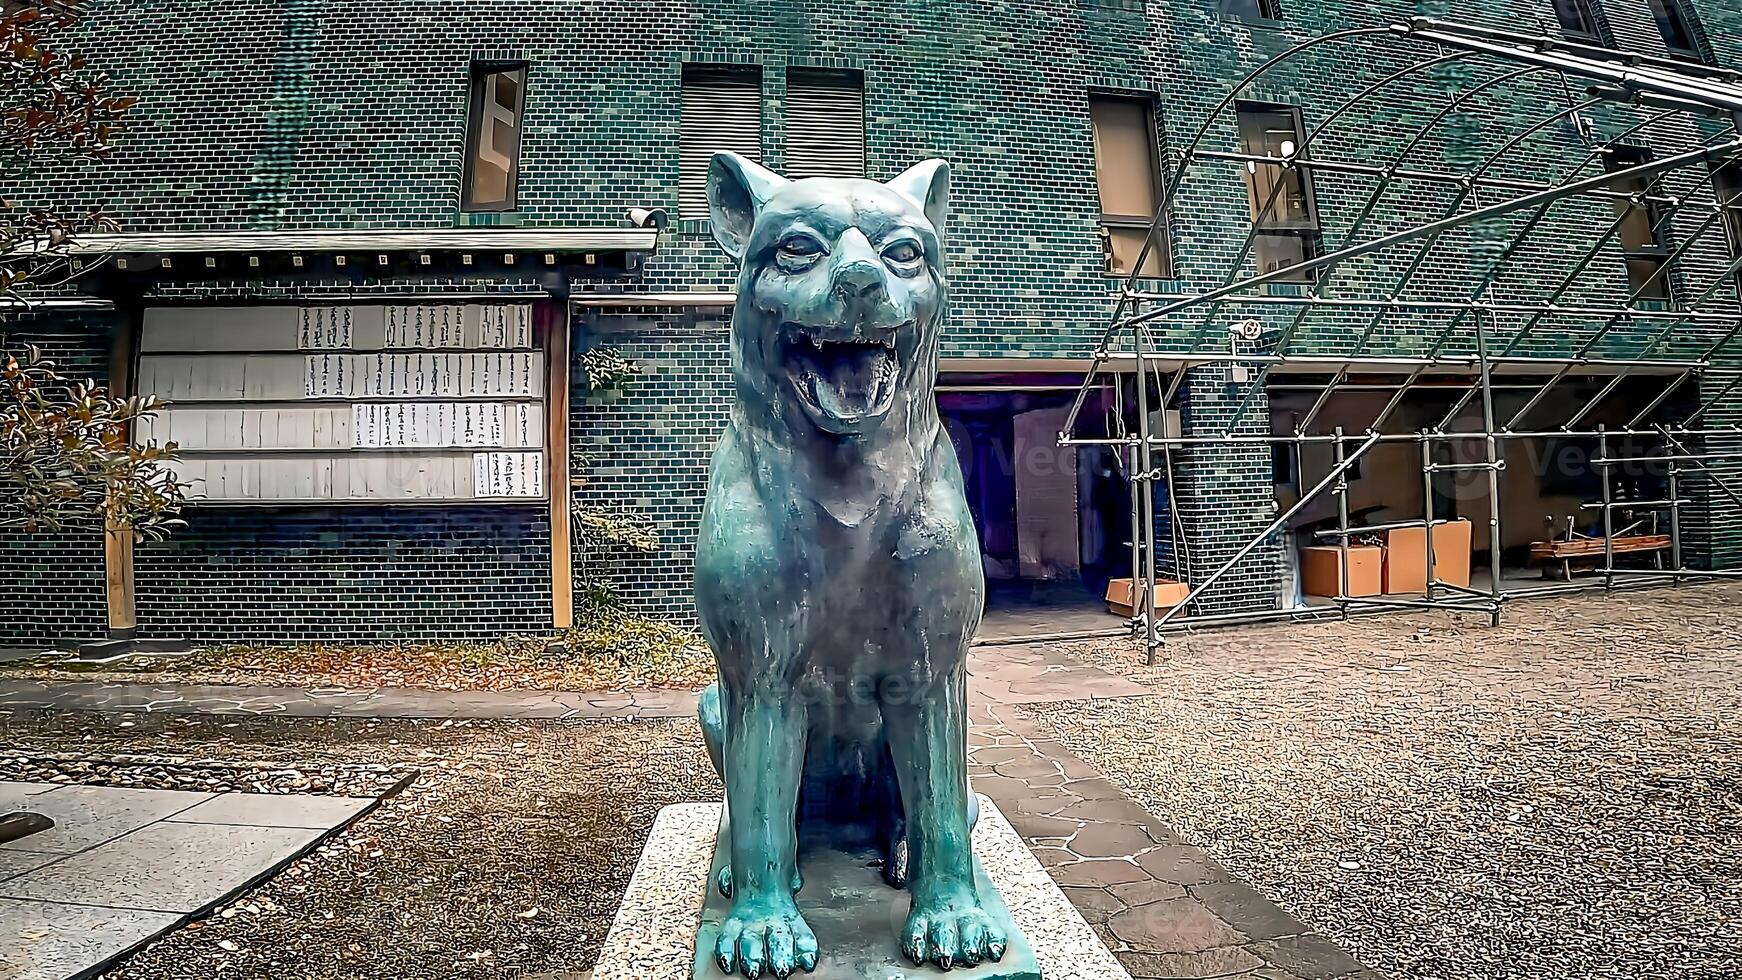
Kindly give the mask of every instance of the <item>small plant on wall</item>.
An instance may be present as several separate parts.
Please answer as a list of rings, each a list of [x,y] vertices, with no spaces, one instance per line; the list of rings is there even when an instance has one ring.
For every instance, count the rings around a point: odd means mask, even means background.
[[[169,465],[175,459],[176,445],[136,445],[128,436],[131,424],[153,416],[162,405],[155,396],[113,397],[104,388],[64,378],[34,347],[22,359],[0,354],[0,528],[35,533],[51,533],[84,527],[128,528],[139,538],[159,538],[183,523],[176,517],[183,503],[183,489]]]
[[[662,546],[659,531],[651,518],[628,509],[597,505],[584,494],[594,460],[582,452],[571,457],[571,517],[579,554],[584,595],[578,597],[577,610],[583,617],[600,605],[615,606],[615,597],[603,574],[603,565],[611,555],[625,550],[652,555]],[[601,402],[612,400],[620,394],[640,371],[640,365],[609,346],[594,346],[581,354],[588,381],[588,399]]]
[[[584,352],[582,357],[587,376],[590,397],[623,391],[631,378],[640,373],[640,364],[626,358],[616,349],[606,346],[595,346]]]

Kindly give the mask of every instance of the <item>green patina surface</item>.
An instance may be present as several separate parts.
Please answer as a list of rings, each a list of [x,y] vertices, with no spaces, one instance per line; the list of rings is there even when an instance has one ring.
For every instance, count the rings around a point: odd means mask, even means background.
[[[941,420],[936,396],[938,339],[947,307],[946,239],[951,169],[940,160],[916,164],[886,184],[860,179],[787,180],[733,153],[719,153],[707,174],[711,230],[723,252],[741,265],[730,339],[733,403],[712,464],[695,570],[695,593],[701,624],[719,667],[719,682],[703,694],[700,715],[713,761],[726,787],[730,863],[716,877],[731,906],[699,940],[697,956],[727,974],[787,976],[832,956],[853,975],[888,977],[889,949],[944,969],[1001,960],[1022,939],[971,852],[970,833],[978,811],[967,785],[967,651],[985,604],[980,552],[955,450]],[[908,891],[912,901],[887,936],[860,934],[847,950],[826,948],[794,894],[815,864],[837,877],[848,852],[880,852],[885,880]],[[829,916],[865,916],[864,896],[833,894],[818,908]]]

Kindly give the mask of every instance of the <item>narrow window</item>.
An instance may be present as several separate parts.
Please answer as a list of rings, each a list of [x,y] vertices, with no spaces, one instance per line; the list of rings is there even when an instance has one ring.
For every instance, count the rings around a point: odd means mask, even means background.
[[[1595,8],[1595,0],[1552,0],[1557,18],[1566,36],[1576,40],[1600,43],[1604,40],[1598,13]]]
[[[1714,189],[1724,217],[1733,262],[1742,261],[1742,162],[1731,161],[1722,165],[1716,172],[1714,179]],[[1737,271],[1738,281],[1742,285],[1742,267]]]
[[[1298,108],[1242,102],[1237,105],[1242,153],[1268,160],[1249,160],[1244,167],[1250,213],[1257,232],[1254,245],[1260,275],[1298,266],[1321,256],[1321,231],[1316,210],[1312,177],[1306,168],[1291,163],[1307,158],[1302,120]],[[1310,282],[1317,278],[1313,269],[1288,277],[1283,281]]]
[[[1272,23],[1281,20],[1280,0],[1219,0],[1220,13],[1224,18],[1244,22]]]
[[[863,75],[857,72],[832,72],[793,68],[788,71],[786,111],[786,176],[796,179],[807,177],[863,177],[865,170]]]
[[[1617,177],[1609,185],[1611,189],[1632,195],[1630,200],[1615,199],[1614,204],[1620,223],[1618,235],[1625,257],[1632,293],[1635,299],[1667,301],[1673,298],[1667,268],[1667,250],[1660,234],[1662,215],[1656,204],[1646,200],[1650,185],[1649,178],[1636,175]],[[1613,174],[1646,164],[1650,159],[1649,151],[1636,147],[1614,147],[1605,158],[1605,167]]]
[[[713,153],[730,150],[754,161],[761,161],[761,77],[759,68],[732,66],[685,66],[682,77],[682,102],[680,132],[679,216],[689,221],[707,218],[706,178]]]
[[[1652,13],[1671,55],[1678,58],[1701,61],[1707,61],[1694,28],[1695,16],[1683,0],[1649,0]]]
[[[1161,175],[1159,166],[1154,102],[1148,99],[1092,94],[1089,99],[1101,210],[1100,227],[1107,275],[1130,276],[1149,235],[1161,196]],[[1146,278],[1168,278],[1170,250],[1164,218],[1162,228],[1137,274]]]
[[[462,209],[466,211],[509,211],[516,207],[518,177],[527,66],[476,63],[472,69],[469,123]]]

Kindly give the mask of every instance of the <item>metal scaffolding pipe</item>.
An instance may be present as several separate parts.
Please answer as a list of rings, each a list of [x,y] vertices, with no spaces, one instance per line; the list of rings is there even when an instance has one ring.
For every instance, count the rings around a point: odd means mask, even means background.
[[[1495,177],[1472,177],[1466,174],[1374,165],[1296,156],[1288,158],[1231,151],[1214,151],[1198,150],[1193,158],[1224,162],[1285,166],[1345,175],[1381,177],[1389,179],[1415,180],[1465,187],[1531,191],[1547,190],[1555,186],[1544,182]],[[1631,199],[1632,195],[1621,191],[1601,189],[1591,191],[1587,196],[1608,199]],[[1675,197],[1647,197],[1650,202],[1667,204],[1675,202]],[[1597,99],[1593,103],[1607,100]]]
[[[1602,476],[1601,485],[1604,568],[1605,588],[1612,588],[1614,571],[1612,485],[1612,468],[1605,467],[1600,470]],[[1609,457],[1609,436],[1599,425],[1599,455],[1605,458]]]
[[[1610,62],[1562,55],[1528,48],[1521,45],[1553,43],[1548,39],[1514,34],[1498,44],[1476,35],[1483,29],[1426,18],[1414,18],[1404,32],[1418,39],[1452,48],[1499,56],[1506,60],[1536,65],[1568,73],[1610,82],[1628,91],[1643,91],[1693,101],[1735,112],[1742,111],[1742,87],[1693,79],[1637,65],[1623,69]]]
[[[1298,442],[1309,444],[1333,442],[1335,437],[1329,434],[1310,435],[1269,435],[1190,437],[1151,437],[1150,445],[1195,446],[1229,446],[1259,444],[1271,445]],[[1616,437],[1653,436],[1665,433],[1694,436],[1717,435],[1742,435],[1742,425],[1699,429],[1674,428],[1660,429],[1610,429],[1609,434]],[[1497,430],[1492,435],[1498,440],[1523,439],[1596,438],[1597,430],[1567,430],[1511,431]],[[1429,432],[1425,438],[1440,442],[1458,442],[1487,438],[1487,433],[1480,431],[1451,431],[1447,432]],[[1071,438],[1063,444],[1073,446],[1136,445],[1140,440],[1135,438],[1125,439]],[[1420,433],[1392,433],[1379,435],[1380,442],[1414,442],[1424,438]]]
[[[1141,570],[1133,568],[1134,590],[1142,588],[1142,599],[1133,598],[1134,617],[1139,618],[1143,626],[1149,661],[1153,664],[1157,644],[1154,596],[1156,577],[1154,494],[1153,488],[1144,481],[1139,510],[1134,519],[1139,521],[1143,545],[1143,565]],[[1142,474],[1151,473],[1153,466],[1153,447],[1149,406],[1147,372],[1141,369],[1145,345],[1144,331],[1140,326],[1133,334],[1135,349],[1139,357],[1139,369],[1136,379],[1136,393],[1140,439],[1138,456]],[[1173,487],[1167,488],[1171,498]]]
[[[1340,477],[1371,448],[1379,441],[1376,433],[1367,437],[1354,451],[1337,464],[1325,478],[1273,521],[1266,530],[1251,540],[1203,581],[1192,587],[1185,599],[1162,615],[1158,625],[1166,623],[1198,598],[1270,536],[1286,526],[1287,522],[1314,500]]]
[[[1651,160],[1634,167],[1589,178],[1399,231],[1301,263],[1258,275],[1243,282],[1218,288],[1193,300],[1166,304],[1159,309],[1126,318],[1127,325],[1150,322],[1197,303],[1212,303],[1245,290],[1291,278],[1352,259],[1439,234],[1460,226],[1477,224],[1540,204],[1552,202],[1631,177],[1652,177],[1693,164],[1729,160],[1742,150],[1742,138]]]
[[[1345,596],[1349,593],[1350,534],[1348,530],[1350,517],[1348,498],[1348,481],[1343,465],[1346,449],[1343,428],[1339,425],[1335,430],[1336,440],[1333,444],[1333,465],[1341,473],[1332,491],[1337,497],[1338,509],[1338,526],[1337,533],[1339,552],[1338,581],[1338,597]],[[1343,609],[1343,618],[1347,621],[1348,613],[1346,605]]]
[[[1333,529],[1325,529],[1314,532],[1315,536],[1329,538],[1343,536],[1354,536],[1362,534],[1390,530],[1423,527],[1423,520],[1407,520],[1377,524],[1355,526]],[[1453,523],[1453,519],[1435,519],[1432,524],[1439,525]]]
[[[1497,313],[1538,314],[1573,317],[1624,317],[1641,320],[1662,320],[1674,322],[1710,322],[1732,324],[1742,321],[1742,313],[1654,310],[1626,307],[1566,305],[1552,302],[1526,303],[1444,300],[1405,300],[1254,294],[1229,301],[1229,305],[1251,305],[1306,306],[1347,309],[1377,309],[1400,313],[1412,311],[1431,312],[1472,312],[1484,310]],[[1170,292],[1164,293],[1132,292],[1131,299],[1155,302],[1168,302],[1191,299],[1193,294]]]
[[[1312,618],[1394,608],[1487,612],[1496,626],[1507,600],[1585,590],[1583,585],[1519,591],[1502,589],[1501,479],[1505,440],[1595,437],[1602,480],[1602,514],[1603,576],[1594,586],[1611,590],[1698,577],[1684,570],[1680,515],[1689,465],[1704,471],[1712,487],[1742,504],[1742,498],[1704,463],[1715,456],[1677,449],[1628,460],[1609,452],[1614,439],[1742,436],[1742,425],[1695,427],[1696,421],[1742,382],[1741,374],[1679,424],[1640,428],[1742,333],[1742,310],[1701,308],[1742,269],[1742,257],[1685,309],[1638,309],[1642,285],[1621,305],[1581,298],[1562,303],[1630,217],[1620,211],[1605,231],[1549,297],[1500,298],[1513,283],[1500,274],[1558,203],[1576,197],[1654,205],[1652,231],[1668,227],[1673,216],[1700,215],[1700,228],[1667,251],[1665,266],[1676,268],[1726,212],[1704,205],[1711,174],[1687,187],[1666,182],[1671,174],[1699,163],[1733,160],[1742,149],[1742,73],[1711,72],[1557,41],[1419,18],[1387,30],[1406,41],[1439,48],[1345,101],[1285,156],[1207,148],[1204,141],[1226,112],[1276,64],[1319,45],[1378,38],[1377,31],[1355,29],[1301,43],[1248,75],[1213,108],[1171,172],[1142,248],[1146,257],[1160,243],[1162,223],[1192,165],[1229,164],[1375,179],[1378,186],[1343,233],[1344,247],[1295,265],[1252,274],[1244,271],[1269,214],[1274,214],[1284,181],[1276,181],[1248,233],[1225,278],[1193,275],[1222,285],[1195,293],[1138,290],[1139,259],[1116,296],[1111,322],[1094,348],[1094,359],[1059,444],[1118,446],[1131,472],[1133,512],[1133,576],[1148,608],[1129,627],[1142,626],[1151,661],[1163,633],[1215,623]],[[1174,448],[1280,445],[1330,445],[1333,471],[1189,591],[1186,601],[1157,616],[1152,598],[1157,573],[1156,482],[1166,477],[1169,494]],[[1396,527],[1423,527],[1428,571],[1426,596],[1416,599],[1349,597],[1349,547],[1354,536],[1392,526],[1350,527],[1348,475],[1354,463],[1375,445],[1413,441],[1420,445],[1423,517]],[[1188,616],[1211,588],[1329,488],[1337,497],[1337,530],[1312,532],[1335,541],[1341,556],[1334,608]],[[1403,164],[1439,121],[1467,106],[1478,93],[1541,72],[1594,79],[1589,102],[1567,91],[1567,107],[1514,134],[1473,171],[1445,174],[1432,163],[1407,167]],[[1389,167],[1346,159],[1310,159],[1306,150],[1359,101],[1414,73],[1472,55],[1515,66],[1444,93],[1450,103],[1411,139],[1377,144]],[[1435,552],[1436,473],[1484,472],[1488,495],[1488,591],[1439,580]],[[1589,153],[1557,183],[1488,175],[1490,167],[1551,124],[1605,101],[1654,104],[1664,111],[1638,113],[1648,118],[1596,139],[1580,125]],[[1150,423],[1155,408],[1165,412],[1191,370],[1211,363],[1255,367],[1257,377],[1240,392],[1226,431],[1218,435],[1157,434]],[[1591,176],[1590,164],[1634,133],[1704,107],[1726,107],[1725,98],[1737,101],[1738,134],[1718,133],[1692,150]],[[1413,280],[1446,233],[1483,224],[1505,227],[1511,238],[1495,260],[1485,252],[1468,299],[1403,298],[1404,290],[1426,290]],[[1141,420],[1135,437],[1121,426],[1112,439],[1077,439],[1073,434],[1095,374],[1120,361],[1133,362]],[[1668,507],[1673,576],[1615,569],[1615,510]],[[1387,189],[1410,181],[1450,184],[1461,190],[1445,217],[1352,245]],[[1318,391],[1291,435],[1237,433],[1246,412],[1275,372],[1330,375],[1327,384],[1268,386]],[[1412,242],[1423,243],[1389,297],[1326,296],[1334,271],[1353,260]],[[1440,425],[1412,433],[1383,434],[1383,427],[1413,389],[1447,390],[1429,372],[1457,375],[1462,394]],[[1346,354],[1294,354],[1288,349],[1309,317],[1328,311],[1370,311],[1369,322]],[[1203,342],[1221,315],[1260,317],[1241,308],[1290,307],[1264,354]],[[1424,356],[1369,355],[1366,342],[1389,317],[1411,314],[1446,321]],[[1341,425],[1330,435],[1315,435],[1311,428],[1338,392],[1383,390],[1393,394],[1363,436],[1351,437]],[[1671,375],[1625,426],[1580,430],[1579,426],[1637,373]],[[1558,429],[1524,432],[1524,423],[1568,377],[1608,375]],[[1593,333],[1578,329],[1573,356],[1525,356],[1512,353],[1539,322],[1603,320]],[[1613,468],[1623,462],[1669,464],[1666,500],[1616,500]],[[1725,335],[1692,359],[1652,357],[1684,324]],[[1632,358],[1589,356],[1618,326],[1650,323],[1654,331]],[[1504,387],[1531,393],[1503,427],[1496,424],[1494,391]],[[1444,354],[1470,316],[1475,317],[1476,355]],[[1188,343],[1155,342],[1145,325],[1186,312],[1171,327]],[[1483,399],[1479,431],[1453,430],[1465,405]],[[1262,292],[1276,282],[1304,277],[1315,280],[1298,295]],[[1546,382],[1528,386],[1496,384],[1496,373],[1548,376]],[[1408,375],[1396,386],[1359,383],[1361,371]],[[1135,350],[1112,350],[1115,333],[1130,329]],[[1148,387],[1151,370],[1167,391],[1155,407]],[[1451,445],[1480,439],[1480,462]],[[1616,181],[1640,181],[1639,194],[1617,188]],[[1518,196],[1484,203],[1485,190]],[[1152,450],[1159,445],[1166,455],[1165,472]],[[1443,442],[1450,457],[1435,460]]]

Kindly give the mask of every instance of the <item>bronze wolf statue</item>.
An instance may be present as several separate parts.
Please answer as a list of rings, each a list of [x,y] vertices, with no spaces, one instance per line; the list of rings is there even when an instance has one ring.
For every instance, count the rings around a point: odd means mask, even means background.
[[[733,153],[713,157],[707,188],[713,236],[741,265],[730,341],[736,404],[715,455],[698,548],[695,589],[703,630],[717,658],[719,681],[704,694],[701,712],[712,758],[726,786],[730,860],[717,885],[732,903],[712,954],[722,971],[782,977],[817,965],[817,940],[795,901],[801,835],[864,839],[883,848],[885,879],[911,891],[911,911],[897,938],[908,958],[948,969],[1002,958],[1014,932],[990,888],[978,886],[968,837],[978,813],[966,777],[966,651],[984,606],[981,561],[956,454],[940,420],[935,395],[939,336],[946,312],[944,241],[950,168],[940,160],[919,164],[886,184],[864,179],[785,179]]]

